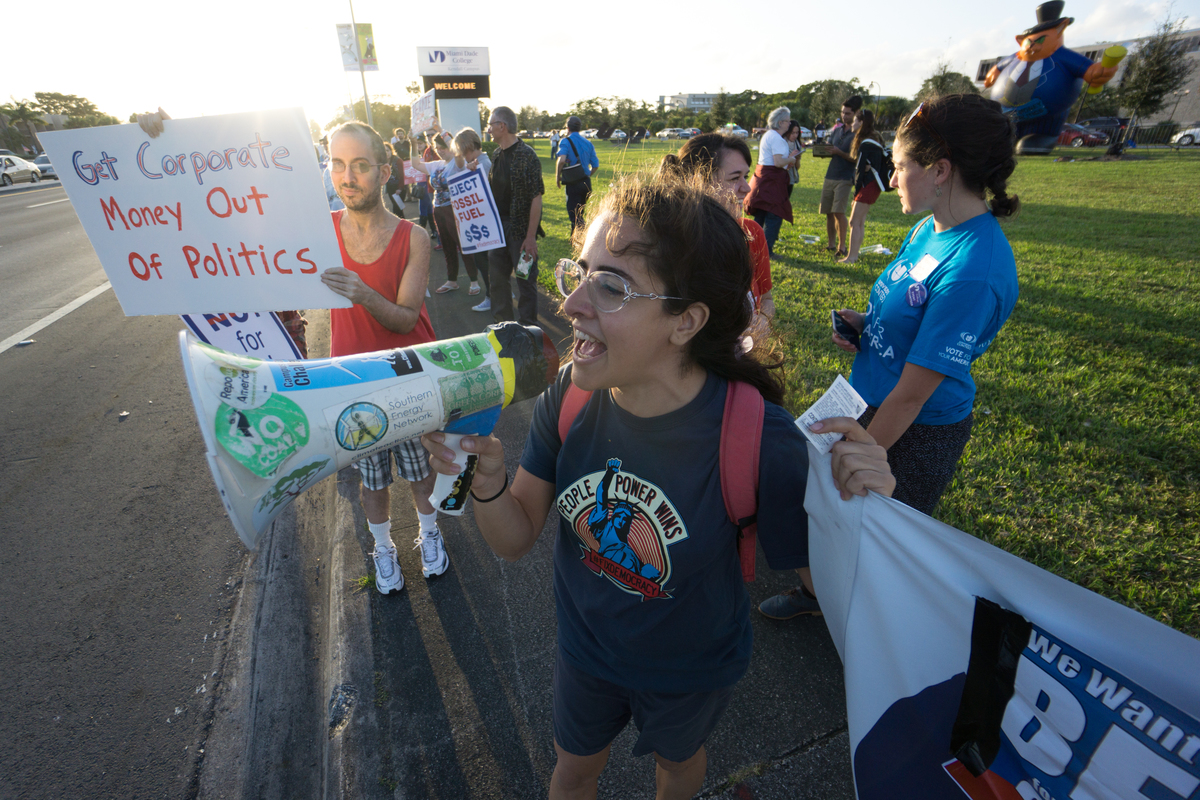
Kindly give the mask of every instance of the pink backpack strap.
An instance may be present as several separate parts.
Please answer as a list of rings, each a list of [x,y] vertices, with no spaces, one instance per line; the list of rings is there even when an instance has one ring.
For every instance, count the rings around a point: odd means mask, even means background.
[[[573,382],[569,382],[561,403],[558,420],[558,431],[560,439],[560,444],[565,442],[571,426],[591,397],[591,392],[579,389]]]
[[[757,492],[759,480],[759,461],[765,406],[762,396],[752,385],[738,381],[731,381],[728,386],[723,418],[720,446],[720,476],[722,492],[728,516],[739,530],[737,546],[744,581],[749,582],[755,579]]]

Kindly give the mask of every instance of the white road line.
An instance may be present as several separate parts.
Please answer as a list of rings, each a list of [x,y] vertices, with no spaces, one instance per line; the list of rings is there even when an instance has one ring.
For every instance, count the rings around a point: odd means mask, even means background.
[[[34,334],[65,316],[111,288],[111,282],[106,282],[40,320],[17,333],[0,342],[0,354],[6,351],[21,341],[29,338]]]
[[[70,198],[65,198],[57,200],[41,203],[25,207],[28,209],[35,208],[58,203],[64,202],[68,202]]]

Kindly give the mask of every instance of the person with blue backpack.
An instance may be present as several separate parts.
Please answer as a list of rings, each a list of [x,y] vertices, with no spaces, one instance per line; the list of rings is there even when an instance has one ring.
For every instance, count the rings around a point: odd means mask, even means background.
[[[537,403],[519,467],[510,481],[502,443],[495,436],[462,438],[462,450],[478,455],[473,489],[475,522],[494,553],[513,561],[532,550],[552,509],[560,514],[553,551],[558,646],[553,681],[553,728],[557,761],[548,791],[552,800],[594,796],[613,740],[632,719],[639,732],[634,755],[655,755],[658,798],[690,798],[700,789],[707,765],[704,745],[749,663],[752,639],[749,596],[743,581],[753,569],[754,530],[773,569],[808,566],[805,490],[808,466],[806,441],[783,406],[783,383],[766,346],[744,353],[741,342],[752,316],[750,252],[745,234],[711,183],[659,176],[623,178],[592,208],[577,258],[560,260],[554,273],[574,335],[571,359]],[[843,493],[890,492],[892,480],[885,455],[853,420],[839,417],[813,427],[847,435],[834,449],[834,472]],[[441,433],[423,436],[434,469],[449,475],[462,471]]]

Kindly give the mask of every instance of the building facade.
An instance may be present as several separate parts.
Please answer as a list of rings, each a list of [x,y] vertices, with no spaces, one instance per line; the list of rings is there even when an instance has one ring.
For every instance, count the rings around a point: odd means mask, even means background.
[[[699,113],[711,111],[713,105],[719,95],[715,93],[692,93],[659,97],[659,104],[666,110],[687,110]]]

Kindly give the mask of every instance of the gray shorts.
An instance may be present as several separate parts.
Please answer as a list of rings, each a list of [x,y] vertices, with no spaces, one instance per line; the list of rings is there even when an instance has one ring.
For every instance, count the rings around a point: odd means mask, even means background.
[[[826,179],[823,184],[818,214],[845,214],[852,194],[853,181],[845,180]]]
[[[408,482],[416,482],[424,479],[430,474],[429,455],[418,439],[401,442],[389,449],[377,452],[358,461],[357,465],[361,475],[363,486],[372,491],[384,490],[394,482],[391,464],[393,457],[401,477]]]

